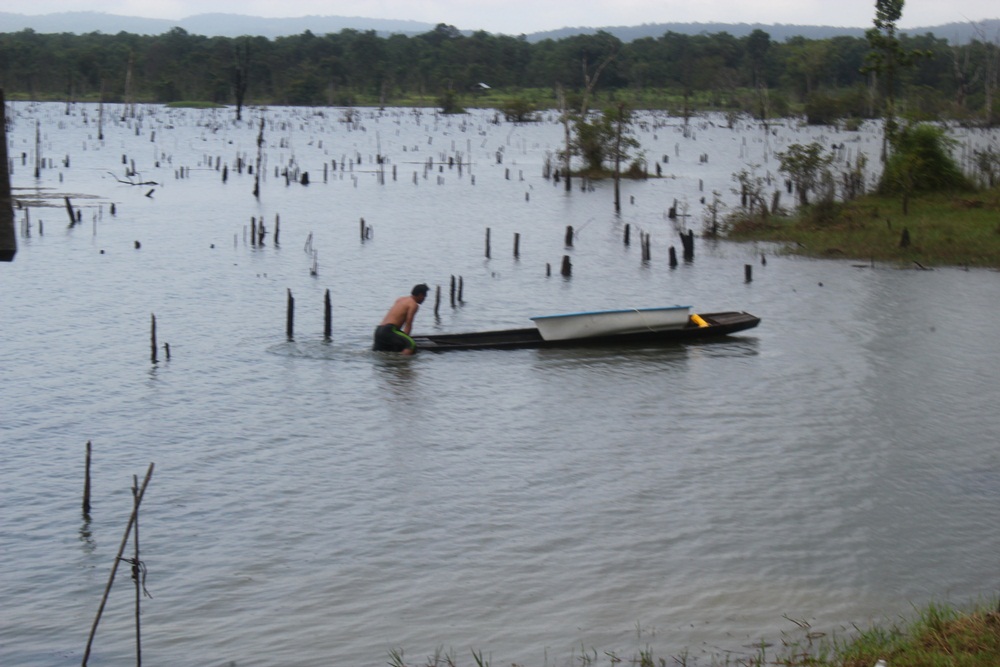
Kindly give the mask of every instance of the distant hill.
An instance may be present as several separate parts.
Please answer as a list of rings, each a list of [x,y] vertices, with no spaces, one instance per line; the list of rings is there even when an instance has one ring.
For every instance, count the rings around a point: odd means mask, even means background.
[[[858,27],[812,26],[808,25],[745,23],[734,24],[720,23],[660,23],[635,26],[620,26],[599,28],[581,27],[570,27],[527,35],[528,41],[535,42],[545,39],[557,40],[579,34],[593,34],[600,30],[610,33],[625,42],[647,37],[659,37],[668,32],[691,35],[698,34],[712,34],[725,32],[736,37],[743,37],[758,29],[768,33],[773,41],[784,42],[789,38],[799,36],[809,39],[824,39],[837,36],[863,37],[866,29],[871,26]],[[974,26],[968,23],[951,23],[939,26],[908,29],[900,31],[910,35],[922,35],[929,32],[954,44],[965,43],[976,37],[994,41],[1000,34],[1000,19],[990,19]],[[983,37],[976,32],[977,28],[983,32]]]
[[[271,38],[301,34],[307,30],[317,35],[340,32],[343,28],[364,31],[373,30],[380,35],[398,34],[417,35],[434,30],[435,24],[413,21],[337,16],[312,16],[292,18],[265,18],[234,14],[200,14],[175,21],[124,16],[97,12],[68,12],[33,16],[0,11],[0,32],[18,32],[28,28],[40,33],[67,33],[82,34],[92,32],[111,34],[122,32],[149,35],[163,34],[177,27],[196,35],[232,37],[247,35]],[[740,38],[757,29],[765,31],[776,41],[784,41],[790,37],[801,36],[810,39],[821,39],[837,36],[863,36],[866,27],[843,27],[778,24],[674,23],[659,23],[634,26],[592,27],[568,27],[557,30],[526,34],[525,38],[532,43],[548,39],[557,40],[580,34],[593,34],[602,29],[626,42],[645,37],[659,37],[668,32],[684,34],[709,34],[725,32]],[[995,40],[1000,33],[1000,19],[990,19],[974,25],[967,23],[950,23],[945,25],[909,29],[902,31],[915,36],[930,32],[953,43],[965,43],[978,36],[976,29],[981,29],[986,39]]]
[[[175,21],[124,16],[98,12],[69,12],[40,15],[28,15],[0,12],[0,32],[17,32],[28,28],[40,33],[66,33],[83,34],[94,32],[113,34],[120,32],[147,35],[159,35],[179,27],[191,34],[210,36],[235,37],[244,35],[261,36],[269,38],[301,34],[308,30],[315,34],[337,33],[344,29],[353,29],[361,31],[374,30],[383,36],[396,33],[419,34],[433,30],[436,25],[414,21],[335,16],[312,16],[292,18],[265,18],[234,14],[200,14]]]

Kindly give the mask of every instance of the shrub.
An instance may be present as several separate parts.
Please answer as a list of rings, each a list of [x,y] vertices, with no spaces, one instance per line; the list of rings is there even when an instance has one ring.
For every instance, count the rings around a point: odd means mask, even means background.
[[[961,171],[949,151],[955,144],[940,127],[924,123],[903,127],[892,140],[893,150],[887,161],[877,190],[883,194],[896,194],[973,189],[970,181]]]

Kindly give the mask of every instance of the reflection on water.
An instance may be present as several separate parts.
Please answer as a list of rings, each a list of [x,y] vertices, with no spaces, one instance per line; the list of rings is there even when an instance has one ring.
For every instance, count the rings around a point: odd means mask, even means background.
[[[393,398],[400,400],[421,400],[420,394],[421,388],[417,381],[418,372],[416,368],[417,362],[417,357],[381,352],[372,352],[374,374],[380,387]]]
[[[877,134],[786,126],[767,137],[750,126],[736,133],[705,121],[688,137],[677,119],[654,117],[638,138],[650,155],[671,155],[667,178],[623,184],[627,206],[615,217],[608,184],[569,193],[541,176],[546,155],[562,146],[557,119],[522,126],[494,125],[484,111],[460,119],[365,109],[357,126],[305,109],[259,109],[242,125],[221,113],[145,108],[135,120],[112,114],[102,143],[82,120],[94,107],[15,103],[12,148],[31,153],[38,116],[45,156],[71,155],[73,168],[46,169],[39,180],[15,164],[14,187],[68,192],[95,224],[65,228],[63,200],[29,206],[33,226],[44,220],[45,234],[22,237],[17,261],[0,268],[0,431],[2,585],[8,620],[0,628],[0,665],[78,665],[81,629],[91,620],[131,506],[131,477],[154,461],[158,469],[144,499],[143,548],[158,594],[143,606],[144,652],[163,663],[318,664],[384,665],[393,646],[420,657],[441,646],[491,655],[495,662],[567,664],[585,647],[629,657],[643,650],[702,659],[780,636],[792,617],[828,632],[903,613],[928,600],[968,601],[983,593],[1000,546],[994,411],[999,398],[995,273],[975,271],[913,272],[771,256],[746,284],[742,267],[758,260],[762,248],[719,243],[699,245],[695,261],[671,269],[664,259],[678,232],[664,214],[675,199],[688,202],[696,226],[701,184],[728,194],[731,174],[747,161],[774,169],[773,151],[815,136],[863,151]],[[539,313],[692,302],[696,311],[745,310],[763,318],[759,328],[726,339],[661,346],[461,352],[400,357],[371,352],[371,333],[392,298],[418,281],[447,289],[452,274],[464,278],[464,304],[419,313],[414,331],[440,333],[525,327]],[[134,655],[130,592],[116,590],[96,641],[101,663],[124,663]],[[231,164],[255,150],[260,115],[266,117],[266,163],[260,199],[252,197],[252,179]],[[80,525],[80,445],[95,441],[94,513]],[[123,153],[159,185],[153,198],[117,179]],[[281,244],[250,245],[246,226],[281,216]],[[653,235],[652,262],[621,241],[624,222]],[[149,364],[149,313],[173,358]],[[274,175],[292,161],[316,175],[307,188]],[[295,341],[285,340],[286,291],[297,298]],[[398,166],[399,180],[377,180],[375,154]],[[322,340],[325,289],[331,289],[333,341]],[[575,267],[572,279],[545,276],[568,253]],[[521,233],[520,257],[497,250]],[[459,175],[446,158],[459,152],[470,162]],[[215,158],[231,165],[225,185],[214,168]],[[564,246],[565,227],[579,229],[572,250]],[[494,254],[484,258],[485,228],[490,228]],[[361,241],[360,218],[377,232]]]
[[[79,531],[79,539],[83,553],[86,555],[92,554],[96,549],[96,544],[93,538],[90,526],[90,519],[86,515]]]

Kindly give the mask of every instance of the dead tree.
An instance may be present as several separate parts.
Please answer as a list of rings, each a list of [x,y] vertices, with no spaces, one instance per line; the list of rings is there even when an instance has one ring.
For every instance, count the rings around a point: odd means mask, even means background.
[[[233,71],[233,87],[236,104],[236,121],[242,120],[242,109],[244,105],[247,90],[249,82],[249,73],[251,61],[250,52],[250,43],[248,38],[244,38],[235,44],[234,51],[235,63]]]

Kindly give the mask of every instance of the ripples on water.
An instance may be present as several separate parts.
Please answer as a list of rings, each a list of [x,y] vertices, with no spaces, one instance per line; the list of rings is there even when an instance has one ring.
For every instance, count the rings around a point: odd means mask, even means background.
[[[256,127],[229,125],[229,113],[146,111],[142,121],[113,121],[97,143],[94,108],[16,104],[12,156],[33,151],[34,117],[42,118],[45,156],[72,155],[72,168],[43,171],[53,207],[32,207],[33,230],[14,263],[0,267],[2,414],[2,583],[7,613],[0,634],[0,664],[78,664],[130,508],[132,476],[157,463],[140,519],[151,600],[143,602],[144,655],[157,664],[383,664],[395,646],[416,664],[442,646],[465,665],[479,649],[497,663],[568,664],[583,651],[709,656],[795,630],[783,615],[831,632],[902,614],[931,599],[961,603],[994,593],[1000,475],[995,445],[997,273],[984,271],[913,272],[771,257],[745,285],[742,265],[758,261],[758,248],[700,243],[695,263],[670,270],[665,261],[673,230],[662,214],[676,196],[696,205],[699,179],[724,192],[742,159],[764,164],[764,151],[806,139],[803,130],[782,130],[767,141],[702,124],[687,140],[676,126],[645,127],[639,138],[651,155],[670,155],[668,179],[626,185],[626,211],[615,220],[607,187],[567,195],[539,176],[546,152],[558,149],[559,125],[495,126],[478,112],[463,120],[368,112],[356,128],[300,110],[268,109],[268,165],[260,203],[252,199],[249,176],[231,173],[225,186],[207,158],[253,154]],[[719,342],[651,348],[472,352],[399,358],[369,352],[370,331],[392,299],[420,280],[447,289],[450,275],[464,276],[466,303],[434,320],[430,299],[418,317],[418,331],[462,331],[525,325],[530,315],[593,308],[691,303],[698,311],[745,309],[764,318],[760,328]],[[97,637],[92,665],[133,659],[133,589],[121,570]],[[271,222],[280,214],[282,247],[250,248],[244,232],[251,216]],[[644,266],[620,241],[625,221],[654,234],[653,262]],[[88,523],[80,515],[84,442],[94,441],[94,510]],[[422,162],[457,152],[473,157],[472,175],[436,167],[423,179]],[[157,185],[155,194],[117,182],[124,153]],[[173,358],[149,364],[148,330],[152,311]],[[377,140],[401,173],[381,187],[371,166]],[[272,174],[274,165],[308,168],[312,186],[286,185]],[[322,162],[358,152],[363,162],[322,182]],[[334,341],[321,341],[321,303],[328,288],[334,304]],[[65,229],[62,192],[84,208],[84,225]],[[296,340],[283,340],[287,289],[296,296]],[[572,254],[574,278],[544,278],[544,266]],[[15,197],[35,180],[15,159]],[[303,248],[310,232],[319,255],[317,277]],[[561,245],[567,223],[579,230],[572,251]],[[374,239],[359,243],[359,218],[374,227]],[[482,256],[485,227],[492,229],[493,258]],[[513,232],[522,233],[520,260],[509,256]]]

